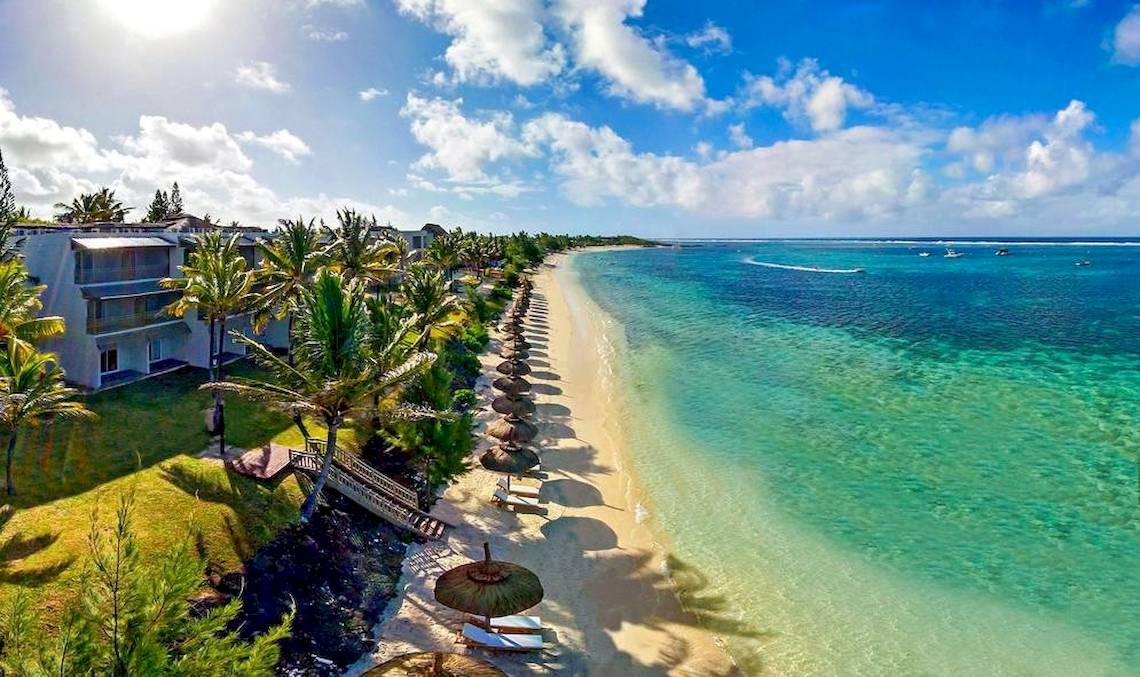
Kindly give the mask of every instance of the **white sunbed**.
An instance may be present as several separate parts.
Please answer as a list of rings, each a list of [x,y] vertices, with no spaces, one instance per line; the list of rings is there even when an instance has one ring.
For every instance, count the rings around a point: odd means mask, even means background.
[[[509,616],[491,618],[490,629],[497,632],[508,633],[542,633],[543,627],[539,616],[516,615],[511,615]],[[481,627],[485,621],[478,618],[478,622],[473,620],[471,623]]]
[[[497,488],[494,493],[493,500],[502,505],[509,506],[517,508],[521,507],[534,509],[540,507],[539,502],[534,498],[509,494],[503,488]]]
[[[509,486],[505,479],[498,480],[498,487],[509,493],[519,496],[523,496],[533,498],[539,497],[541,487],[517,483],[510,483]]]
[[[495,651],[512,651],[517,652],[538,651],[542,650],[544,643],[543,636],[536,634],[504,634],[493,632],[489,632],[469,623],[465,623],[462,630],[462,642],[470,646]]]

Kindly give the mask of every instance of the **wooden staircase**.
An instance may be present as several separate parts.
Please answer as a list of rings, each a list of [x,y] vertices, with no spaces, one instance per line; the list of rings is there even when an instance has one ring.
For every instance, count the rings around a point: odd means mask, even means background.
[[[410,530],[426,538],[434,540],[441,539],[449,525],[418,509],[416,494],[339,447],[335,451],[332,465],[327,478],[327,485],[376,515],[396,525]],[[304,451],[289,449],[290,461],[294,468],[314,474],[319,472],[326,446],[322,441],[309,440]]]

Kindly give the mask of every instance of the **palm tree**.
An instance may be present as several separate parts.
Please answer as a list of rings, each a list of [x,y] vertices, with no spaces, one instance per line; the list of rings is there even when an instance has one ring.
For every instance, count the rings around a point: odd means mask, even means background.
[[[281,319],[287,318],[289,337],[293,334],[294,310],[300,302],[303,289],[310,283],[322,261],[319,250],[320,236],[314,218],[307,223],[299,216],[295,221],[283,219],[278,222],[284,227],[279,237],[259,245],[263,258],[261,266],[255,273],[256,280],[261,286],[261,307],[255,317],[255,329],[261,331],[271,316]],[[288,357],[292,363],[292,345],[290,341]]]
[[[373,235],[372,231],[376,225],[375,218],[367,219],[353,210],[346,208],[337,212],[339,227],[335,229],[322,225],[331,242],[323,252],[327,260],[327,264],[349,279],[360,279],[367,283],[382,283],[398,272],[397,264],[399,253],[394,245]]]
[[[39,298],[47,285],[29,285],[26,270],[21,260],[0,262],[0,348],[9,343],[18,344],[29,349],[33,341],[61,334],[65,329],[63,318],[58,316],[36,317],[43,306]]]
[[[361,282],[336,271],[322,269],[317,275],[312,288],[304,290],[296,312],[294,365],[289,364],[252,339],[235,333],[234,339],[248,346],[256,363],[268,370],[272,378],[266,381],[238,378],[205,386],[236,393],[294,415],[306,415],[321,421],[327,428],[325,453],[312,490],[301,507],[301,522],[308,522],[327,479],[337,445],[338,431],[350,417],[362,412],[375,395],[389,407],[385,414],[392,417],[415,418],[438,416],[436,412],[393,402],[393,395],[428,369],[435,360],[433,352],[415,351],[396,361],[376,352],[369,338],[370,324],[366,306],[366,295]]]
[[[61,418],[89,418],[95,415],[82,404],[72,400],[77,391],[64,385],[62,370],[57,367],[54,354],[40,352],[14,341],[9,341],[0,356],[0,433],[7,435],[6,470],[6,492],[10,496],[15,494],[13,464],[19,430],[24,427],[36,426],[46,421]]]
[[[422,266],[413,266],[407,273],[401,286],[405,304],[414,315],[416,329],[420,335],[416,343],[423,346],[433,337],[438,338],[450,335],[459,325],[451,316],[459,307],[458,299],[451,293],[443,271],[438,271]]]
[[[453,271],[459,266],[462,259],[461,239],[463,234],[458,229],[455,233],[434,238],[425,251],[424,261],[429,265],[444,272],[450,282]]]
[[[256,301],[252,292],[253,276],[246,268],[246,260],[241,255],[237,243],[241,235],[235,234],[225,239],[215,231],[198,236],[197,245],[190,255],[188,264],[179,267],[185,277],[164,279],[160,283],[163,287],[182,291],[182,297],[167,308],[168,314],[181,317],[190,307],[196,307],[200,315],[210,322],[210,345],[209,356],[212,380],[223,380],[222,356],[227,318],[251,309]],[[214,390],[213,430],[219,435],[219,453],[225,454],[224,404],[222,390]],[[217,339],[215,348],[215,326],[217,330]]]
[[[125,207],[115,197],[114,191],[104,186],[98,192],[82,194],[73,199],[71,203],[58,203],[54,206],[61,212],[55,217],[62,221],[77,223],[112,222],[123,222],[127,212],[134,208]]]

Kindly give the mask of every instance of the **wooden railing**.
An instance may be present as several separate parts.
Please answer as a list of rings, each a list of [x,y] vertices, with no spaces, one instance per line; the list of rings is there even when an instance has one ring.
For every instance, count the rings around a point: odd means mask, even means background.
[[[415,515],[413,511],[390,500],[369,488],[350,474],[337,468],[335,464],[329,469],[328,484],[367,508],[379,516],[406,528],[412,528]],[[291,461],[296,468],[313,472],[319,472],[322,458],[315,454],[293,451],[291,455]]]
[[[376,489],[412,509],[419,509],[418,497],[415,492],[392,479],[338,446],[334,455],[334,460],[349,471],[371,484]],[[324,455],[327,445],[323,440],[309,439],[306,444],[306,451],[320,456]]]

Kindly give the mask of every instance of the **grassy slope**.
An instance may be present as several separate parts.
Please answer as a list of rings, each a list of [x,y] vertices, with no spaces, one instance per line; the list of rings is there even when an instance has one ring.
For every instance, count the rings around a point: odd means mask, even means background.
[[[88,406],[100,416],[95,422],[59,424],[32,431],[20,444],[15,471],[17,494],[8,501],[16,510],[0,545],[0,599],[8,596],[18,584],[42,589],[47,607],[57,609],[85,562],[92,517],[97,511],[99,524],[110,524],[121,491],[135,493],[135,525],[143,553],[156,556],[177,538],[195,538],[200,555],[216,569],[232,569],[281,527],[295,520],[302,493],[291,475],[269,486],[227,473],[221,465],[194,458],[208,443],[202,411],[210,405],[210,394],[196,389],[206,376],[201,370],[185,370],[87,398]],[[276,439],[289,444],[300,438],[288,418],[229,396],[226,407],[228,439],[234,445],[249,448]],[[250,367],[234,365],[235,373],[250,373]]]

